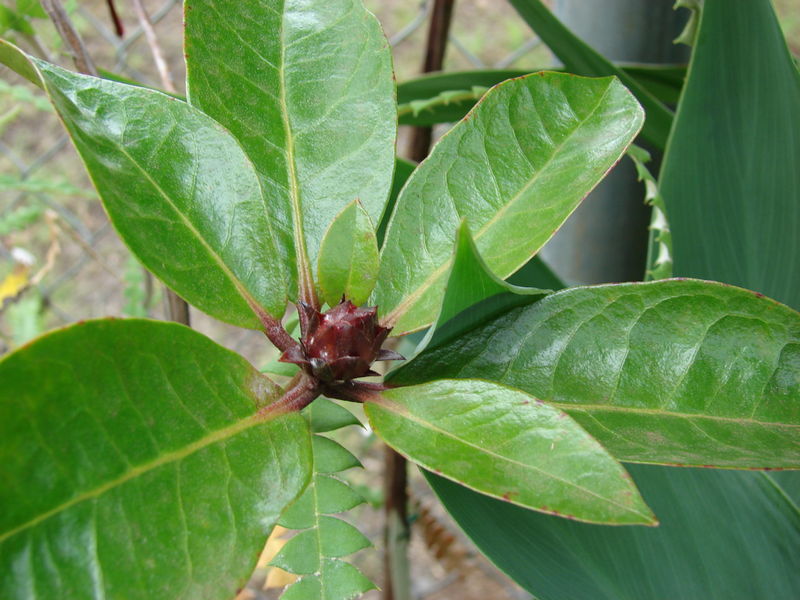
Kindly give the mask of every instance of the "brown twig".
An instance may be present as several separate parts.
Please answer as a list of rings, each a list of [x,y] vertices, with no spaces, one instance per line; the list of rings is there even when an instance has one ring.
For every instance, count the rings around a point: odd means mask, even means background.
[[[407,600],[410,596],[410,575],[407,548],[410,531],[408,519],[407,463],[405,458],[386,445],[384,457],[385,524],[384,529],[384,600]],[[426,51],[422,71],[426,73],[441,70],[444,59],[455,0],[434,0],[426,46]],[[432,127],[414,127],[408,149],[409,158],[420,163],[428,154],[432,139]]]
[[[70,50],[77,70],[82,73],[90,75],[97,76],[97,70],[87,51],[82,39],[73,25],[67,14],[64,10],[59,0],[41,0],[41,5],[47,13],[54,24],[59,34]]]
[[[422,69],[423,74],[438,71],[442,69],[454,6],[456,0],[435,0],[432,12],[427,41],[426,52]],[[408,157],[416,162],[422,161],[428,154],[432,139],[432,127],[414,127],[408,149]]]
[[[107,0],[107,4],[112,22],[113,23],[116,35],[120,38],[124,38],[124,27],[122,22],[116,9],[115,0]]]
[[[144,33],[160,78],[164,90],[173,94],[177,93],[172,77],[162,51],[150,17],[143,4],[142,0],[133,0],[133,4],[136,11],[139,23]]]

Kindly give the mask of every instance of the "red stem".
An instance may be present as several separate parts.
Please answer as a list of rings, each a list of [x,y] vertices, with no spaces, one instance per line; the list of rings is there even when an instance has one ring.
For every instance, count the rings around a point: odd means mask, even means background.
[[[266,417],[275,413],[279,414],[283,414],[291,412],[298,412],[304,408],[320,395],[320,390],[316,381],[302,374],[297,380],[296,384],[288,388],[282,397],[278,400],[260,409],[257,414],[260,417]]]

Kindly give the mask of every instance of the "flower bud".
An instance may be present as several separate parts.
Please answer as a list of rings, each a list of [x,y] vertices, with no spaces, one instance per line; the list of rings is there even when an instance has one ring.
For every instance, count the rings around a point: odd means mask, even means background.
[[[375,360],[403,360],[402,356],[392,351],[380,349],[391,329],[378,324],[376,307],[358,308],[348,300],[343,301],[323,314],[303,302],[298,306],[301,328],[300,345],[290,348],[281,356],[280,361],[297,364],[308,374],[322,382],[346,381],[369,375],[377,375],[370,367]]]

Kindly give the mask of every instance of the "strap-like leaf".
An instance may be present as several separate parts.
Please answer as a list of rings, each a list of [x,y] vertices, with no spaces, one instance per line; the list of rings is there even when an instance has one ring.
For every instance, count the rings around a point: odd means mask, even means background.
[[[273,222],[276,216],[262,193],[255,170],[234,138],[208,116],[179,100],[148,89],[72,73],[45,62],[28,57],[11,45],[0,41],[0,61],[37,81],[48,93],[85,164],[117,231],[140,260],[154,273],[188,301],[217,318],[239,326],[257,328],[262,325],[257,315],[265,312],[277,317],[283,314],[286,302],[286,278],[277,254]]]
[[[277,217],[284,260],[295,265],[301,289],[310,287],[323,234],[333,217],[357,197],[362,202],[373,223],[379,223],[389,191],[394,161],[396,118],[390,48],[376,19],[364,9],[361,0],[259,0],[243,3],[239,0],[186,0],[186,40],[189,101],[222,123],[238,138],[255,165]]]
[[[770,0],[754,0],[742,3],[711,0],[703,4],[697,40],[684,93],[676,117],[675,125],[660,177],[660,190],[665,202],[672,235],[675,274],[717,280],[760,291],[795,308],[800,308],[800,177],[800,73],[789,52]]]
[[[800,584],[800,515],[782,491],[771,483],[768,474],[706,469],[683,469],[629,464],[630,472],[662,523],[658,528],[628,527],[599,527],[554,518],[479,494],[433,474],[425,474],[436,493],[465,532],[492,561],[539,600],[751,600],[755,598],[795,600]]]
[[[423,328],[432,322],[438,312],[452,255],[452,235],[465,217],[487,266],[502,279],[514,272],[536,253],[620,156],[641,127],[644,115],[632,95],[615,79],[586,79],[558,73],[540,73],[503,83],[489,92],[473,111],[438,143],[428,159],[415,170],[402,192],[392,218],[382,252],[379,276],[373,300],[395,326],[395,335]]]
[[[472,71],[452,71],[428,74],[399,83],[397,88],[398,116],[400,125],[414,125],[429,126],[434,124],[455,122],[464,117],[480,97],[485,89],[512,78],[523,76],[542,69],[513,70],[503,69],[481,69]],[[682,65],[628,65],[618,67],[662,103],[677,103],[686,73],[686,67]],[[604,75],[613,73],[610,69]],[[585,75],[600,73],[581,73]],[[552,68],[548,70],[561,70]]]
[[[753,468],[800,468],[800,314],[748,290],[697,280],[666,280],[659,282],[576,288],[552,295],[532,305],[517,308],[440,347],[425,352],[397,372],[392,381],[399,384],[448,377],[481,377],[519,388],[568,412],[620,459],[638,462]]]
[[[430,383],[387,390],[364,407],[371,425],[388,444],[420,465],[486,494],[529,508],[590,522],[617,524],[654,524],[655,520],[624,469],[589,435],[564,413],[522,392],[489,382],[476,380],[439,380]]]
[[[138,320],[85,322],[50,334],[0,361],[0,540],[0,595],[3,599],[118,597],[151,600],[230,598],[252,570],[261,547],[283,508],[299,494],[309,478],[312,458],[309,430],[302,416],[288,413],[268,420],[254,415],[259,407],[274,400],[281,391],[238,356],[180,325]]]

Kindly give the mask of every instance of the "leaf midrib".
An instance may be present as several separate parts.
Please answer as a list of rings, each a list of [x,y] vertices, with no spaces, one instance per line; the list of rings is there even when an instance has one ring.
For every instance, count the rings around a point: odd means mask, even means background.
[[[575,133],[585,125],[589,120],[593,118],[612,87],[613,81],[611,81],[587,117],[564,138],[555,148],[545,163],[519,191],[476,232],[473,238],[476,244],[481,237],[537,182],[542,174],[560,153]],[[387,314],[385,319],[387,323],[394,324],[412,308],[426,292],[445,272],[453,260],[449,259],[438,267],[411,293],[407,295],[392,311]],[[505,277],[509,273],[505,273],[500,276]]]
[[[294,138],[290,121],[286,90],[286,13],[284,4],[281,18],[280,41],[280,64],[278,68],[280,113],[285,133],[285,149],[289,180],[289,187],[295,243],[295,253],[298,271],[298,283],[301,300],[308,301],[313,298],[315,288],[311,272],[303,227],[303,219],[295,157]]]
[[[0,544],[21,532],[32,528],[52,517],[69,509],[78,504],[98,497],[144,474],[148,473],[165,465],[182,460],[195,453],[207,447],[235,436],[251,428],[269,422],[257,415],[251,415],[224,428],[211,432],[199,439],[177,450],[165,453],[148,462],[130,469],[118,477],[80,494],[12,529],[0,534]]]
[[[382,395],[379,400],[374,402],[377,406],[396,413],[411,421],[477,450],[481,452],[530,470],[536,471],[548,478],[553,479],[618,507],[625,512],[646,518],[649,523],[653,520],[649,515],[629,506],[624,505],[610,498],[601,495],[579,484],[570,481],[544,470],[534,465],[521,462],[517,460],[500,454],[459,437],[452,433],[442,429],[430,422],[426,421],[414,414],[398,403]],[[486,490],[480,490],[487,494]],[[520,504],[512,500],[512,503]]]

